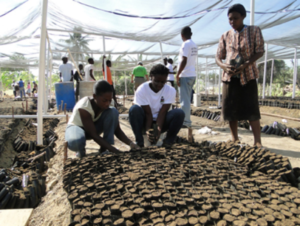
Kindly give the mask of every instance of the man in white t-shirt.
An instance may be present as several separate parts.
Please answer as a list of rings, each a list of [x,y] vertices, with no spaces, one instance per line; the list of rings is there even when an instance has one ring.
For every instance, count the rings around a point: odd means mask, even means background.
[[[182,109],[174,109],[169,111],[171,104],[175,102],[176,90],[172,87],[166,84],[169,71],[163,64],[156,64],[150,71],[150,81],[140,85],[136,91],[134,99],[134,104],[129,111],[129,120],[133,131],[135,135],[137,145],[144,147],[143,131],[146,131],[147,137],[150,143],[156,144],[162,132],[167,131],[167,135],[163,142],[163,145],[168,146],[173,144],[178,133],[183,123],[184,117],[184,113]]]
[[[89,64],[84,67],[85,76],[84,79],[86,81],[96,81],[96,79],[94,77],[94,72],[93,74],[94,68],[94,62],[93,58],[89,58],[88,61]]]
[[[173,60],[170,58],[168,58],[167,62],[168,62],[166,67],[169,69],[169,73],[168,76],[167,81],[171,83],[172,87],[174,87],[174,74],[176,74],[176,72],[174,72],[174,68],[176,68],[176,65],[173,69]]]
[[[68,62],[68,58],[66,57],[64,57],[62,58],[63,64],[59,66],[60,76],[60,82],[67,82],[71,81],[71,80],[73,76],[73,65],[69,63]]]
[[[179,56],[178,61],[179,59],[178,69],[179,67],[176,77],[177,84],[179,88],[180,100],[180,104],[185,114],[184,124],[183,127],[186,128],[191,126],[190,113],[190,106],[191,102],[190,102],[192,90],[196,77],[196,62],[198,51],[197,45],[191,40],[192,33],[191,28],[187,26],[181,30],[181,35],[183,42],[181,47],[179,51]]]

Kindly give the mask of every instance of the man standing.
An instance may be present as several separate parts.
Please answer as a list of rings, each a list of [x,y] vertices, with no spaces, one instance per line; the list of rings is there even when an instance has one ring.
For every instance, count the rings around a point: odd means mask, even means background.
[[[76,69],[76,71],[74,75],[74,79],[76,82],[76,93],[75,91],[76,102],[78,101],[79,91],[79,81],[82,81],[81,77],[80,78],[79,73]],[[83,66],[84,65],[80,64],[78,65],[81,76],[85,76],[84,75]]]
[[[168,76],[167,81],[171,83],[172,87],[174,87],[174,74],[177,74],[174,72],[173,65],[173,61],[170,57],[167,62],[168,62],[167,66],[165,66],[169,69],[169,73]]]
[[[71,81],[71,80],[73,76],[73,65],[69,63],[68,62],[68,58],[66,57],[64,57],[62,58],[63,64],[59,66],[60,76],[60,82],[67,82]]]
[[[34,98],[34,93],[37,93],[37,88],[38,86],[34,80],[33,83],[33,88],[32,93]]]
[[[21,100],[23,97],[24,94],[24,97],[26,97],[25,94],[24,83],[20,77],[19,86],[19,88]]]
[[[89,64],[84,67],[85,77],[85,81],[96,81],[96,78],[95,80],[93,72],[94,70],[94,62],[93,58],[89,58],[88,61]]]
[[[142,62],[139,62],[137,67],[134,68],[131,78],[131,83],[133,83],[133,79],[134,77],[135,85],[135,90],[137,90],[137,89],[141,84],[145,82],[145,75],[146,77],[147,82],[149,80],[148,77],[147,72],[145,66],[144,68]]]
[[[16,84],[14,79],[12,84],[13,85],[11,85],[13,89],[13,93],[16,99],[16,90],[17,82]]]
[[[190,113],[191,95],[193,86],[195,82],[196,76],[196,71],[195,69],[198,50],[197,46],[191,39],[192,33],[190,27],[186,26],[181,31],[181,35],[183,42],[179,52],[179,67],[178,72],[176,78],[179,89],[180,97],[180,104],[185,114],[185,117],[183,127],[191,127]]]

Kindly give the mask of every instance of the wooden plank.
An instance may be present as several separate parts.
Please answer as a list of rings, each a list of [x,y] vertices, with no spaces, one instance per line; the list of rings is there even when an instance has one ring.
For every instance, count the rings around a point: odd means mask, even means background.
[[[33,209],[31,208],[29,209],[14,209],[4,210],[0,210],[0,225],[10,226],[27,226],[29,221],[30,216],[32,215]]]

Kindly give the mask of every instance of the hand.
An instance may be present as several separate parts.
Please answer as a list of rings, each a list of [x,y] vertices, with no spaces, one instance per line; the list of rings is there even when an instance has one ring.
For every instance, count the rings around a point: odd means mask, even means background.
[[[223,64],[222,67],[223,70],[230,75],[232,75],[236,73],[235,69],[236,71],[236,69],[233,65],[227,64]]]
[[[131,80],[131,83],[133,83],[133,80]]]
[[[60,83],[62,83],[62,80],[60,78]]]
[[[180,87],[180,78],[178,74],[176,77],[177,86]]]
[[[236,67],[235,73],[240,73],[246,68],[249,66],[249,62],[246,62],[244,63],[237,68]]]
[[[119,150],[118,149],[112,146],[112,148],[108,151],[118,154],[123,152]]]
[[[150,130],[146,131],[147,138],[151,144],[156,143],[156,138],[153,133],[153,130]]]
[[[130,143],[130,148],[133,150],[139,150],[142,149],[138,146],[140,145],[138,145],[133,142]]]

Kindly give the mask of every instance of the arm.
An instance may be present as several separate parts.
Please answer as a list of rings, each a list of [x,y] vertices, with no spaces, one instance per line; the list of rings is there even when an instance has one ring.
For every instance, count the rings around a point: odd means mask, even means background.
[[[60,71],[60,82],[62,82],[62,73]]]
[[[80,109],[79,110],[80,115],[83,125],[84,129],[91,137],[97,144],[101,146],[101,148],[107,149],[112,152],[117,153],[119,152],[119,150],[112,146],[107,142],[100,136],[97,133],[96,128],[93,121],[92,122],[92,117],[90,113],[89,114],[86,110]]]
[[[246,61],[235,70],[235,73],[239,73],[245,69],[246,68],[253,64],[255,61],[264,55],[264,52],[257,52],[259,53],[255,53],[248,59],[250,60]]]
[[[178,72],[176,78],[177,83],[180,88],[180,82],[179,78],[181,77],[179,77],[182,72],[184,69],[186,65],[187,61],[187,57],[184,57],[183,55],[182,60],[180,64]]]
[[[149,80],[149,78],[147,74],[145,75],[147,80],[148,82]]]
[[[149,105],[144,105],[146,106],[141,106],[143,109],[145,113],[146,118],[146,122],[145,127],[146,131],[147,131],[152,128],[153,117],[151,109]]]
[[[73,75],[74,77],[73,73],[73,70],[71,70],[71,77],[70,81],[73,81]]]
[[[164,123],[166,116],[167,113],[170,108],[171,104],[163,104],[163,105],[158,114],[157,121],[157,126],[158,132],[157,137],[156,139],[158,140],[160,136]]]
[[[106,57],[104,54],[102,61],[102,71],[105,72],[104,69],[104,60]]]
[[[131,79],[131,83],[133,83],[134,74],[132,74]]]
[[[96,80],[93,75],[93,68],[92,70],[91,68],[90,73],[91,78],[95,80],[96,82]]]

